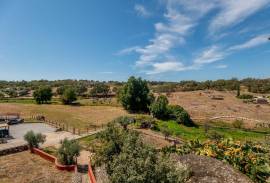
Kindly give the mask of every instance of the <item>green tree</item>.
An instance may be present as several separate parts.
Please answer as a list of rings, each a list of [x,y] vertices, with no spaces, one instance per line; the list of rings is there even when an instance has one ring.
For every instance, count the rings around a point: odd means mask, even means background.
[[[42,133],[35,133],[31,130],[32,131],[28,131],[24,136],[25,142],[26,140],[30,148],[38,148],[39,146],[39,144],[41,144],[45,142],[46,136],[41,134]]]
[[[97,95],[107,96],[110,90],[109,86],[103,83],[96,83],[90,91],[90,96],[99,96]]]
[[[57,152],[58,160],[58,161],[64,165],[71,165],[75,163],[75,159],[80,153],[80,149],[81,149],[77,141],[73,140],[69,140],[65,138],[62,142],[61,140],[61,145]]]
[[[94,157],[99,160],[97,165],[106,164],[106,170],[112,183],[145,183],[143,182],[152,183],[160,182],[173,183],[178,183],[185,182],[189,175],[189,172],[186,167],[178,165],[181,164],[171,160],[168,156],[162,155],[155,150],[154,148],[150,147],[143,142],[138,132],[123,129],[118,127],[115,122],[114,124],[109,124],[108,128],[103,131],[99,138],[102,143],[102,148],[98,150]]]
[[[142,78],[136,78],[132,76],[132,77],[129,78],[127,82],[121,90],[118,96],[118,99],[121,103],[124,108],[129,111],[136,112],[147,112],[149,111],[149,107],[151,100],[149,93],[150,93],[148,86],[146,81],[141,79]]]
[[[34,91],[33,96],[35,100],[38,104],[49,103],[47,102],[51,101],[52,95],[53,95],[52,93],[52,89],[50,87],[44,86],[42,87],[41,87],[38,89]]]
[[[151,104],[150,109],[151,114],[155,117],[159,119],[164,119],[168,117],[168,109],[167,111],[168,104],[168,100],[166,96],[162,95],[158,97],[156,101]]]
[[[66,105],[71,104],[75,101],[77,100],[77,98],[75,90],[72,88],[69,88],[65,89],[62,96],[61,97],[62,103]]]

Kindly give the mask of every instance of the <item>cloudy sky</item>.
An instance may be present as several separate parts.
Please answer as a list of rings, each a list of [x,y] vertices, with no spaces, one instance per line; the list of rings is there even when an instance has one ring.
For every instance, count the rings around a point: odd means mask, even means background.
[[[263,78],[270,77],[270,31],[270,0],[136,0],[56,0],[0,0],[0,80],[65,79],[125,80],[131,75],[140,76],[146,79],[155,80],[169,80],[173,81],[186,80],[202,80],[238,77],[236,78],[252,77]]]

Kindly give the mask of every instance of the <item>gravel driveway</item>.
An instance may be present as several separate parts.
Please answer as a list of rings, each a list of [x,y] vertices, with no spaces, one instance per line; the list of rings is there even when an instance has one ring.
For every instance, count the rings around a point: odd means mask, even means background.
[[[36,133],[48,133],[53,132],[57,129],[53,127],[43,123],[23,123],[25,124],[10,125],[10,134],[13,138],[18,139],[23,139],[23,137],[28,131],[32,130]]]

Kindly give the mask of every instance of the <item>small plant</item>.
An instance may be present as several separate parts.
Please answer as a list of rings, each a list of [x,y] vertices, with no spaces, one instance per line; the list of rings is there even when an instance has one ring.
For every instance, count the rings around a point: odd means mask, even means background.
[[[238,128],[239,129],[243,128],[244,122],[243,124],[243,120],[235,120],[232,124],[234,128]]]
[[[224,135],[219,133],[215,131],[213,131],[209,133],[208,132],[207,137],[212,140],[219,141],[223,139],[224,137]]]
[[[24,136],[24,138],[27,142],[31,150],[31,148],[38,148],[39,146],[39,144],[41,144],[45,142],[46,136],[40,133],[35,133],[31,130],[32,131],[28,131]]]
[[[79,156],[80,152],[80,148],[81,149],[79,145],[76,141],[72,140],[69,140],[65,138],[62,142],[61,140],[61,145],[57,152],[58,158],[58,160],[61,164],[66,165],[71,165],[75,163],[76,161],[76,157]]]

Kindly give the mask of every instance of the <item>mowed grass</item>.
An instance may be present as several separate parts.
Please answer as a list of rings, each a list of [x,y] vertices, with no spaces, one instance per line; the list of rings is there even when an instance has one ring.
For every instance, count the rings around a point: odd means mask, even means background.
[[[48,119],[56,122],[61,123],[67,124],[74,127],[84,129],[87,127],[95,126],[100,127],[106,124],[119,116],[128,115],[127,112],[120,107],[102,106],[68,106],[64,105],[46,104],[42,105],[32,104],[5,103],[0,103],[0,113],[18,113],[24,118],[28,118],[33,115],[44,115]]]
[[[159,120],[158,125],[161,129],[162,125],[167,124],[169,129],[174,136],[177,136],[185,140],[193,140],[197,139],[201,140],[205,140],[208,138],[206,133],[204,127],[201,126],[197,127],[188,127],[181,125],[177,124],[175,121],[171,120],[172,121],[160,121]],[[253,141],[258,141],[265,140],[266,135],[265,133],[257,132],[247,131],[240,129],[231,129],[219,127],[214,127],[216,128],[210,128],[208,132],[209,133],[216,132],[219,134],[224,135],[225,138],[232,138],[236,140],[244,141],[248,140]]]

